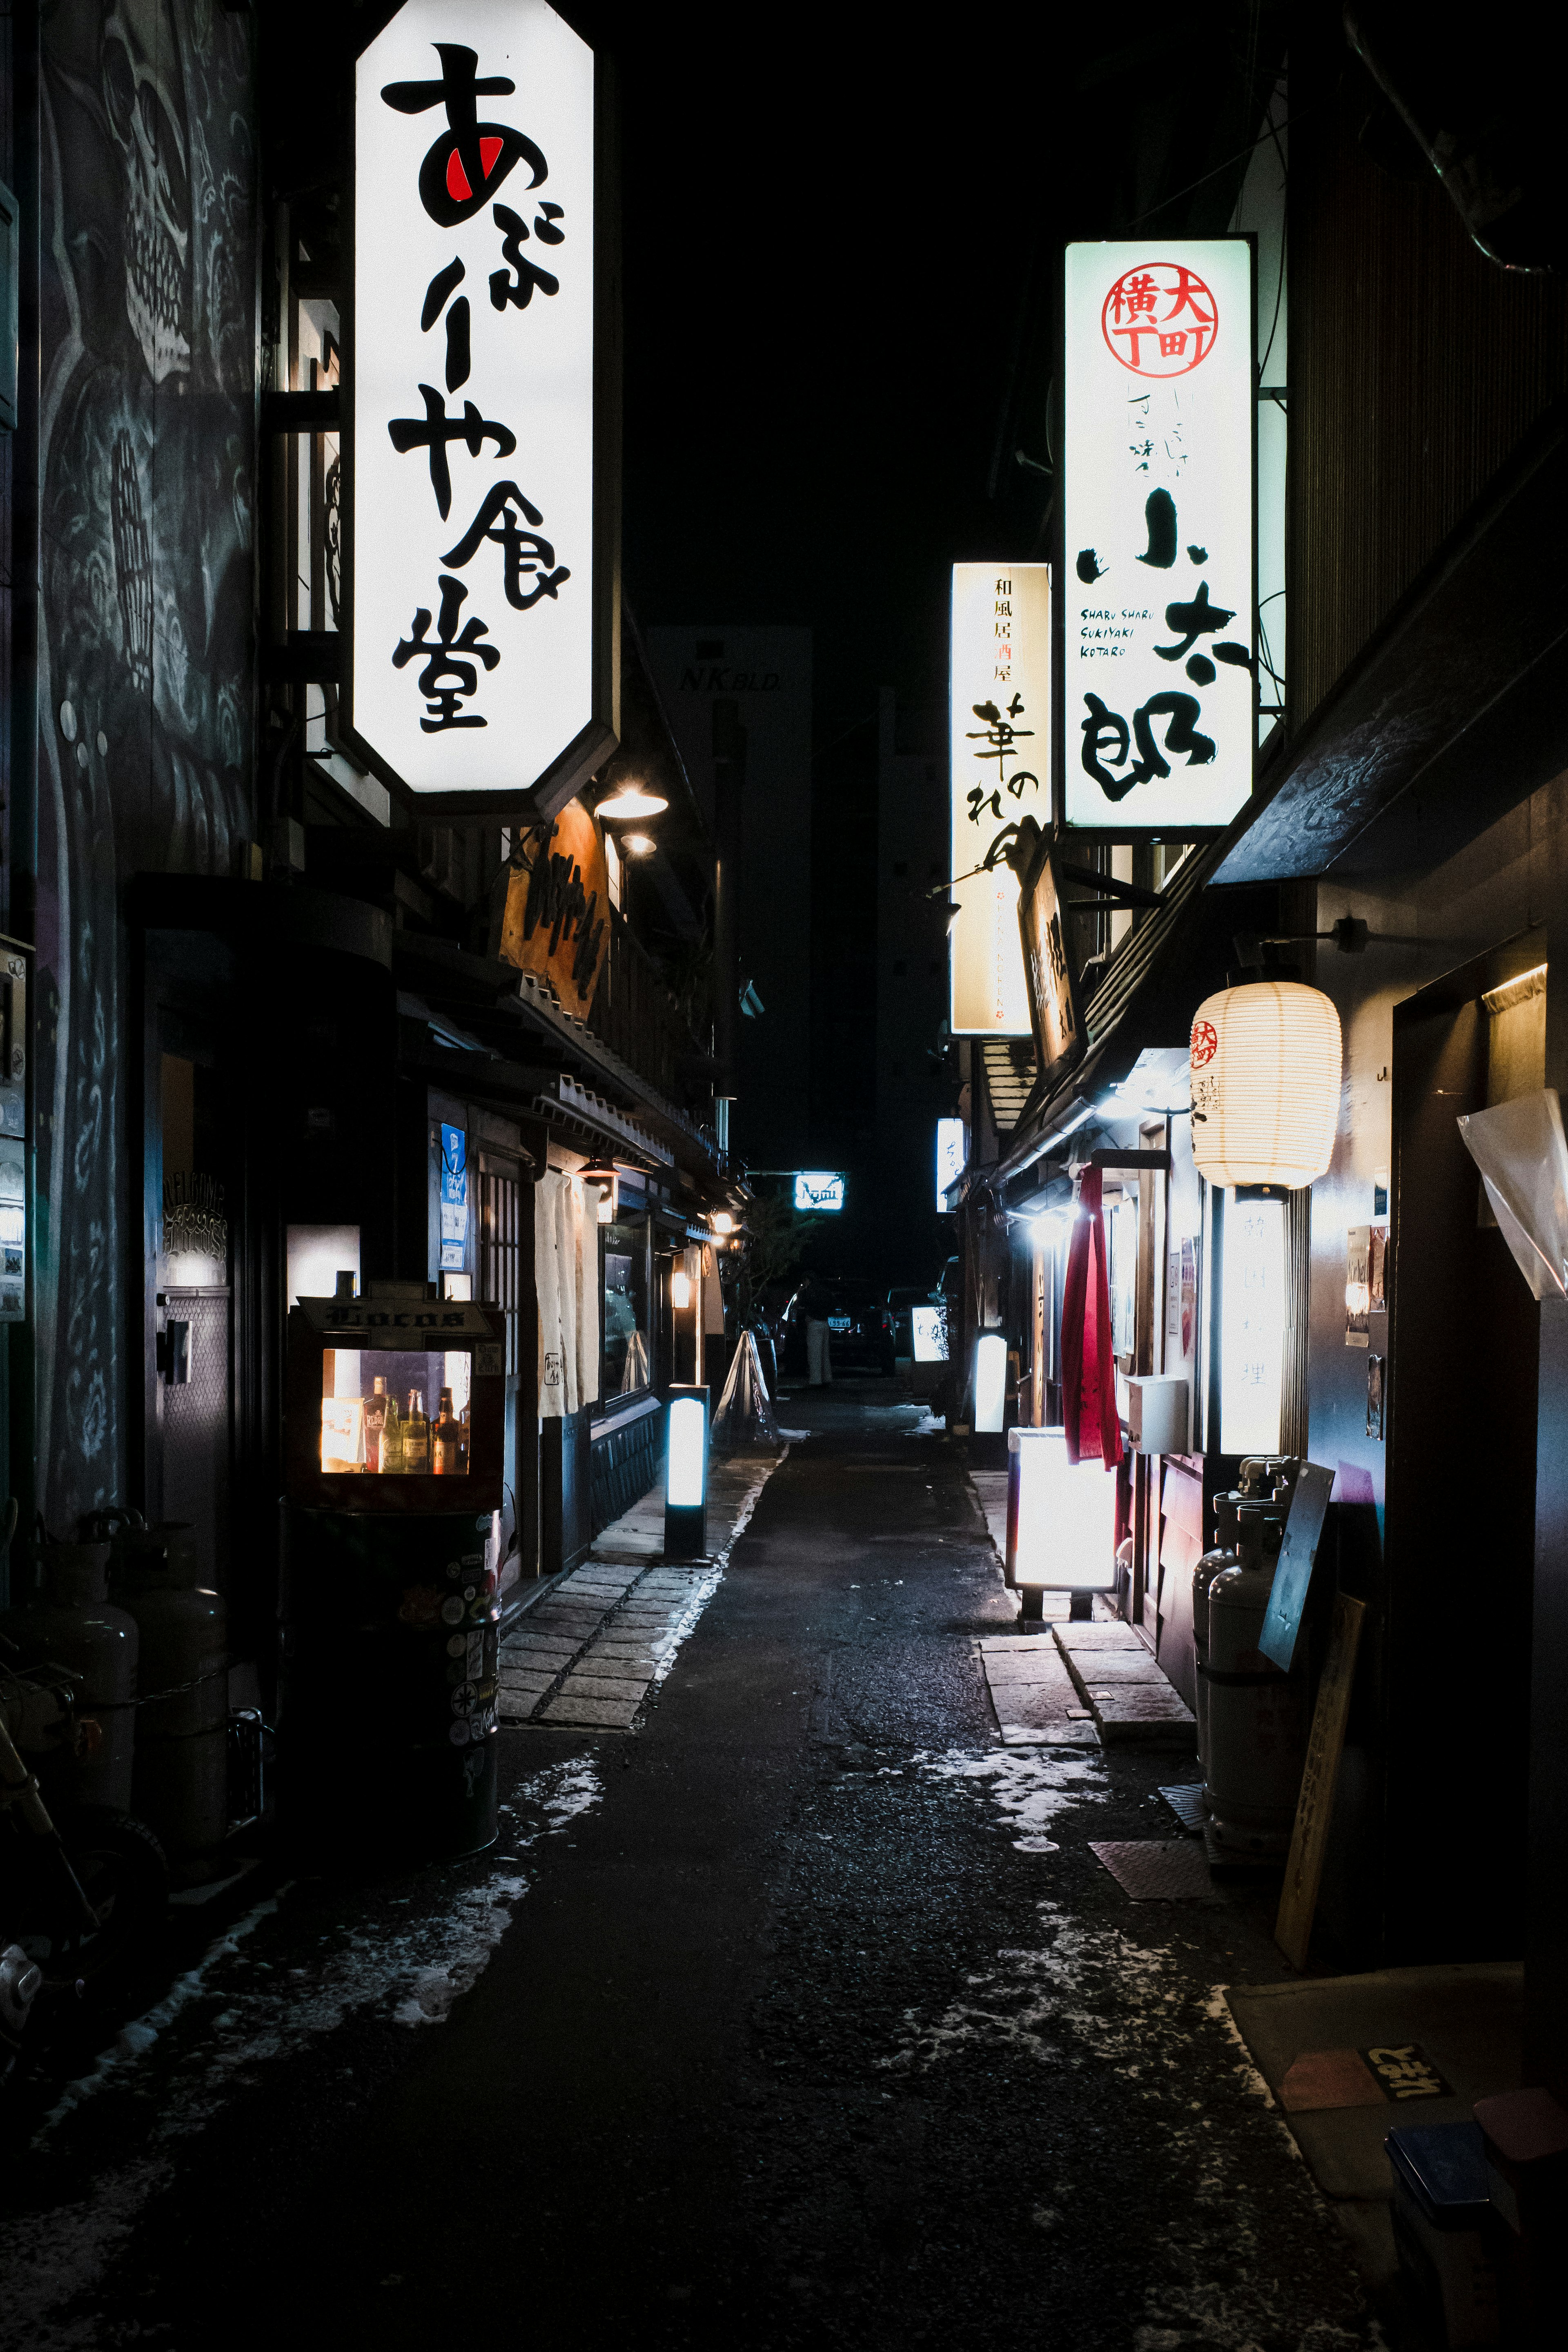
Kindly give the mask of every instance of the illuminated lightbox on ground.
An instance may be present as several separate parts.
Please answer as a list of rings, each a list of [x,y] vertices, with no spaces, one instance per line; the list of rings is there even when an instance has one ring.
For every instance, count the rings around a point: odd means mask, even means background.
[[[915,1306],[910,1311],[912,1343],[912,1360],[916,1362],[940,1362],[947,1360],[946,1338],[942,1310],[933,1306]]]
[[[706,1386],[674,1386],[670,1391],[667,1426],[667,1477],[664,1548],[666,1559],[689,1559],[703,1557],[706,1551],[706,1513],[710,1391]]]
[[[1107,1591],[1115,1584],[1115,1476],[1098,1457],[1075,1465],[1068,1459],[1065,1430],[1058,1428],[1015,1428],[1008,1433],[1008,1482],[1005,1579],[1009,1587],[1030,1591]]]
[[[999,1434],[1004,1427],[1007,1370],[1007,1348],[1005,1335],[999,1331],[981,1332],[975,1342],[973,1388],[974,1411],[973,1428],[976,1434]]]

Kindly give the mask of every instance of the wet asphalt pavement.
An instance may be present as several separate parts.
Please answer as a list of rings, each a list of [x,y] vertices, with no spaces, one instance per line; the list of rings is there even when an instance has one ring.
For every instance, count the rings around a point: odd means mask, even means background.
[[[1000,1748],[973,1642],[1015,1617],[954,1449],[889,1382],[844,1381],[826,1397],[788,1398],[780,1418],[814,1432],[769,1482],[720,1587],[635,1736],[503,1731],[504,1838],[474,1862],[356,1883],[285,1882],[195,1938],[183,1979],[88,2088],[34,2090],[36,2138],[6,2151],[0,2294],[6,2352],[372,2342],[389,2352],[489,2342],[634,2347],[1227,2347],[1240,2352],[1328,2352],[1378,2344],[1345,2241],[1252,2075],[1216,1988],[1279,1977],[1265,1895],[1180,1905],[1131,1904],[1088,1852],[1088,1840],[1173,1834],[1157,1784],[1194,1775],[1185,1759]]]

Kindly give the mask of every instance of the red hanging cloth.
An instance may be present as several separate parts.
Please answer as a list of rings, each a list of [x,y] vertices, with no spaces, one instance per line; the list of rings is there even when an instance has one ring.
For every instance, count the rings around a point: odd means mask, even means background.
[[[1072,1227],[1063,1297],[1061,1347],[1065,1435],[1070,1462],[1099,1458],[1111,1468],[1121,1460],[1122,1450],[1116,1402],[1106,1241],[1101,1204],[1102,1173],[1098,1168],[1086,1168],[1080,1181],[1080,1213]]]

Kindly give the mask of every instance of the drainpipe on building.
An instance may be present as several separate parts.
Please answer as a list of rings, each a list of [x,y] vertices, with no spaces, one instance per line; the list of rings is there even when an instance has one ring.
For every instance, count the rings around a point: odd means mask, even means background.
[[[727,1162],[729,1149],[729,1108],[737,1092],[737,1070],[740,971],[740,896],[742,845],[742,803],[745,777],[747,739],[735,699],[717,699],[712,707],[715,858],[713,983],[716,1132],[721,1155]]]
[[[21,9],[16,15],[12,64],[13,166],[17,213],[17,399],[12,457],[11,545],[6,551],[12,584],[7,904],[4,929],[31,947],[37,940],[39,625],[39,251],[40,184],[38,33],[37,9]],[[32,1261],[37,1246],[36,1054],[28,1050],[26,1101],[28,1276],[26,1322],[5,1326],[3,1367],[5,1391],[0,1416],[6,1449],[5,1489],[16,1506],[16,1525],[30,1537],[36,1512],[36,1275]],[[9,1542],[0,1551],[0,1605],[13,1598]],[[34,961],[30,1026],[37,1036],[41,1009],[37,1001],[42,978]]]

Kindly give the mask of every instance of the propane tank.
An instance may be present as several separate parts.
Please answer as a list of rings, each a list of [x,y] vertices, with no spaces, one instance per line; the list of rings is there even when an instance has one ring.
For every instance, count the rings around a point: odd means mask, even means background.
[[[1205,1674],[1208,1693],[1208,1748],[1205,1782],[1213,1832],[1217,1844],[1238,1856],[1264,1859],[1282,1856],[1289,1847],[1305,1753],[1305,1714],[1302,1676],[1285,1675],[1258,1649],[1289,1505],[1289,1492],[1264,1499],[1245,1499],[1237,1506],[1238,1565],[1217,1573],[1209,1586],[1207,1657]]]
[[[131,1810],[139,1638],[134,1617],[108,1601],[109,1544],[44,1544],[39,1554],[43,1582],[41,1598],[29,1608],[6,1612],[0,1626],[26,1647],[68,1669],[78,1678],[71,1700],[78,1725],[75,1754],[61,1756],[49,1776],[51,1801]]]
[[[1196,1671],[1196,1727],[1199,1756],[1206,1781],[1208,1748],[1208,1685],[1205,1670],[1207,1663],[1209,1593],[1216,1575],[1239,1563],[1236,1545],[1237,1507],[1242,1501],[1264,1498],[1292,1487],[1299,1465],[1293,1456],[1243,1457],[1237,1488],[1214,1497],[1216,1528],[1215,1544],[1201,1557],[1194,1570],[1192,1615]]]
[[[132,1514],[115,1513],[119,1524],[111,1561],[114,1595],[135,1620],[140,1634],[140,1683],[142,1697],[137,1727],[134,1782],[135,1809],[173,1856],[189,1856],[217,1845],[227,1829],[227,1655],[226,1603],[217,1592],[198,1587],[194,1530],[185,1523],[169,1522],[147,1528]]]
[[[1237,1511],[1241,1496],[1235,1490],[1215,1496],[1216,1543],[1202,1556],[1194,1570],[1192,1611],[1196,1673],[1196,1730],[1199,1759],[1206,1783],[1208,1773],[1208,1685],[1207,1681],[1209,1597],[1213,1582],[1219,1574],[1239,1563],[1236,1548]]]

